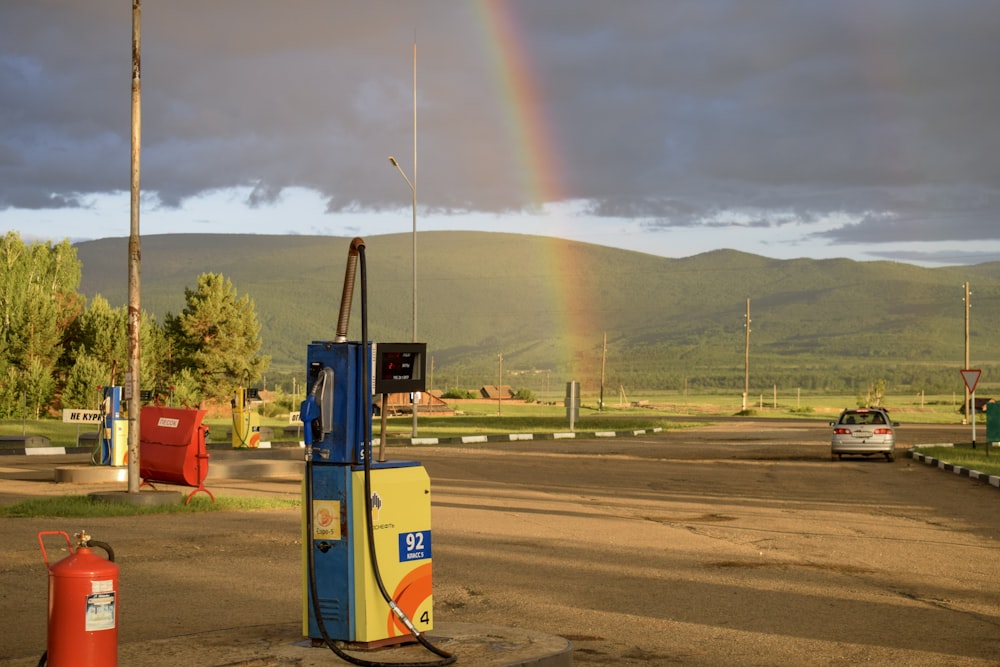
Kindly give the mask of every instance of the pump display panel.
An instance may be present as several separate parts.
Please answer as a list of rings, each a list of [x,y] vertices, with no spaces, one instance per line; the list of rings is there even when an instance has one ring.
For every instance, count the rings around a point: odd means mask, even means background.
[[[375,360],[374,367],[375,393],[382,394],[420,392],[425,391],[426,343],[380,343],[375,346]]]

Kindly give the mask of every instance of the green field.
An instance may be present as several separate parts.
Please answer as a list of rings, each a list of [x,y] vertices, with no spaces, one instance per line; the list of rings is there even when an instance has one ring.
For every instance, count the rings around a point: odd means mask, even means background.
[[[1000,448],[989,447],[985,444],[979,444],[976,449],[972,449],[971,444],[964,444],[951,447],[920,447],[919,451],[928,456],[958,466],[974,470],[987,475],[1000,476]]]
[[[686,416],[728,417],[740,415],[789,419],[832,420],[843,408],[857,406],[857,397],[842,395],[818,395],[801,392],[776,392],[748,401],[748,409],[743,413],[740,395],[690,394],[651,391],[627,397],[605,396],[604,409],[598,411],[599,395],[583,393],[579,420],[574,424],[577,431],[629,430],[680,427],[671,417]],[[547,433],[566,431],[569,427],[562,395],[539,395],[539,402],[528,404],[510,401],[466,400],[447,401],[456,413],[452,416],[418,415],[418,436],[423,437],[441,437],[528,432]],[[895,419],[903,423],[961,424],[960,396],[888,396],[885,400]],[[67,424],[54,419],[0,421],[0,436],[36,435],[47,437],[53,446],[74,447],[81,434],[95,431],[95,427]],[[298,434],[285,434],[284,429],[291,425],[287,414],[268,412],[274,416],[261,418],[261,425],[274,429],[273,441],[298,440]],[[226,417],[206,419],[211,443],[229,443],[230,420]],[[411,416],[388,418],[386,433],[388,438],[409,437],[412,431]],[[380,421],[375,419],[373,425],[375,438],[380,434]]]

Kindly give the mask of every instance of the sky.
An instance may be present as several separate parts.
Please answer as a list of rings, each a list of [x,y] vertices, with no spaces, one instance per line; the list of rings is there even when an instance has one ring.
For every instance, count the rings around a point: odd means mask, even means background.
[[[500,231],[551,236],[679,258],[726,247],[777,259],[842,257],[940,266],[1000,261],[1000,9],[994,0],[509,0],[211,0],[142,1],[141,68],[140,234],[231,233],[366,236],[412,232],[415,192],[418,230]],[[128,237],[131,230],[132,8],[120,0],[0,0],[0,226],[33,242]]]

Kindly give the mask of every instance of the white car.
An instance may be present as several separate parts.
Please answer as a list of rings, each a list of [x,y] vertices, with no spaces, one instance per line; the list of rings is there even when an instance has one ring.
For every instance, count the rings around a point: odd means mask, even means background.
[[[892,422],[887,411],[883,408],[844,409],[838,419],[829,425],[833,428],[831,444],[831,456],[833,460],[842,459],[844,455],[857,455],[870,456],[874,454],[884,455],[889,462],[894,461],[895,437],[894,429],[899,426],[899,422]]]

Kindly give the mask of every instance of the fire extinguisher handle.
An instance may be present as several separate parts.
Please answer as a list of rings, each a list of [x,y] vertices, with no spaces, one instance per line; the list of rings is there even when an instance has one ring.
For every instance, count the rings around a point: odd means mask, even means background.
[[[115,562],[115,557],[114,552],[111,546],[104,542],[93,540],[91,539],[86,542],[86,546],[89,548],[99,548],[105,551],[107,555],[110,562]]]
[[[65,539],[69,550],[72,551],[72,544],[68,534],[63,531],[43,531],[38,533],[38,540],[43,556],[43,560],[47,568],[49,566],[49,562],[43,539],[44,536],[51,535],[62,535]]]

